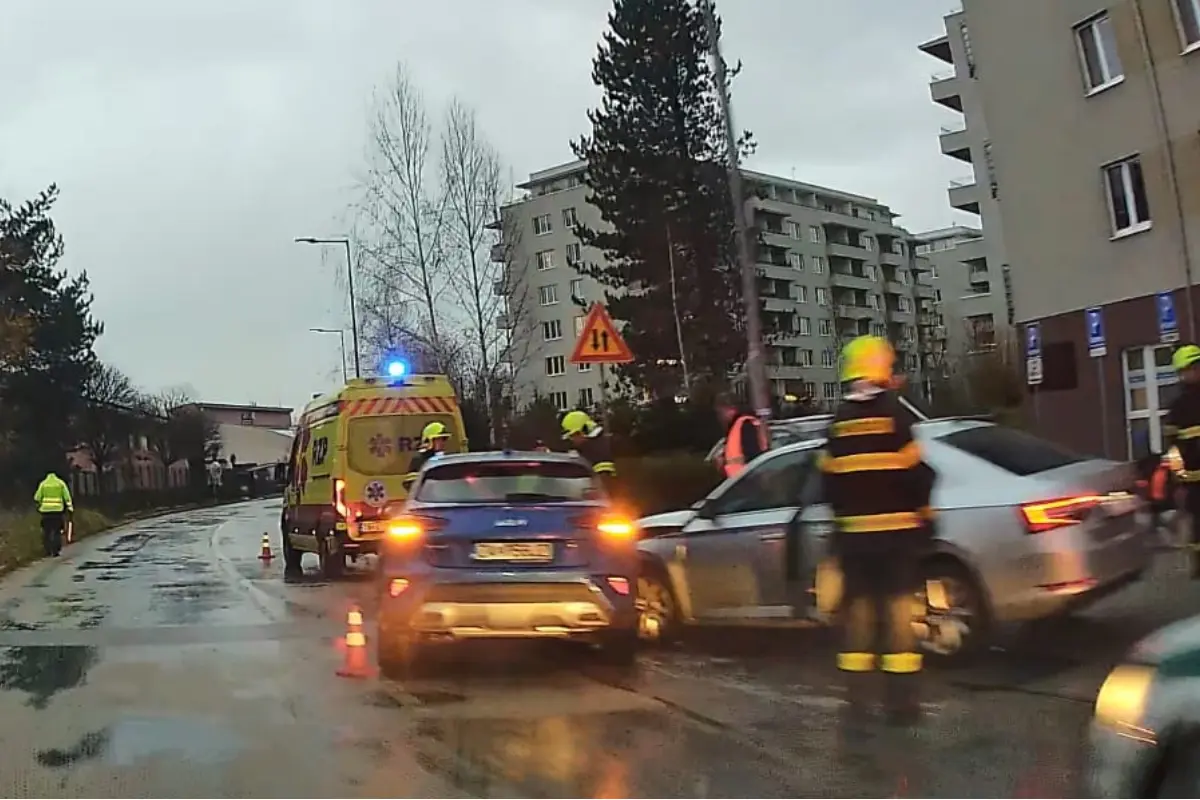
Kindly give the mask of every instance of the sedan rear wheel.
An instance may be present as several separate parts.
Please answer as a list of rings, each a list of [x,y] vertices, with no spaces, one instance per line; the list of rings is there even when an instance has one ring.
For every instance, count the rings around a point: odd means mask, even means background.
[[[964,661],[976,653],[983,644],[988,626],[987,614],[980,591],[973,577],[959,563],[946,559],[939,559],[929,564],[923,571],[924,582],[919,593],[919,602],[923,607],[924,618],[914,624],[924,652],[933,657],[948,662]]]

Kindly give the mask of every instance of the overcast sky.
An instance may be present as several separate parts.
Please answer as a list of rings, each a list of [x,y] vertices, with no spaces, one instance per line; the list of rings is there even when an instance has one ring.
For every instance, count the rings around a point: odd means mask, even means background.
[[[63,193],[54,217],[66,241],[65,268],[92,276],[96,314],[107,325],[98,352],[148,389],[187,383],[210,401],[297,405],[340,380],[337,337],[307,332],[310,327],[342,327],[344,296],[334,278],[342,253],[292,243],[298,235],[328,236],[342,233],[362,156],[370,94],[403,59],[435,112],[453,94],[475,107],[486,131],[517,177],[571,158],[568,141],[586,131],[586,110],[597,101],[590,64],[611,4],[608,0],[456,0],[444,3],[375,0],[3,0],[0,51],[0,195],[17,201],[56,181]],[[954,0],[723,0],[726,56],[746,62],[733,91],[736,124],[754,131],[760,147],[749,167],[877,197],[901,214],[901,223],[916,231],[960,221],[946,201],[946,183],[970,169],[939,154],[938,126],[962,120],[929,100],[928,77],[946,66],[916,50],[917,44],[938,34]]]

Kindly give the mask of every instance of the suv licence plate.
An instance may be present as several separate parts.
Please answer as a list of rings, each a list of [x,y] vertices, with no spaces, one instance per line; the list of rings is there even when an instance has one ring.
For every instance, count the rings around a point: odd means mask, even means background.
[[[553,544],[549,542],[476,542],[473,547],[472,559],[482,561],[541,562],[551,561],[553,557]]]

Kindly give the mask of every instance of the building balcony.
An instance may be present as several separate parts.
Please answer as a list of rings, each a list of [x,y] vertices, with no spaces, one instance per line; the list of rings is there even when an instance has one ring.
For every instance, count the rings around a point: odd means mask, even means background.
[[[490,260],[495,263],[504,263],[507,259],[506,246],[502,243],[495,243],[490,250]]]
[[[948,34],[942,34],[919,45],[918,49],[923,52],[948,64],[953,64],[953,57],[949,40]]]
[[[934,102],[961,113],[963,109],[959,79],[952,69],[951,71],[938,73],[931,76],[930,90],[931,98]]]
[[[975,214],[980,214],[980,188],[973,178],[968,178],[951,181],[948,191],[948,197],[949,203],[953,208]]]
[[[829,255],[862,260],[867,258],[871,252],[862,247],[845,243],[833,241],[828,241],[827,246]]]
[[[497,279],[493,281],[493,296],[505,296],[509,293],[506,279]]]
[[[798,380],[805,377],[805,372],[813,367],[803,367],[793,364],[772,364],[767,366],[768,378],[784,380]]]
[[[496,316],[496,327],[500,330],[511,330],[514,326],[512,320],[508,314],[501,313]]]
[[[860,275],[852,273],[834,270],[830,274],[830,281],[833,286],[842,288],[860,290],[873,290],[876,286],[876,281],[864,275]]]
[[[881,264],[896,266],[907,266],[907,256],[890,251],[883,251],[879,253],[879,259]]]
[[[838,304],[834,306],[835,316],[848,319],[869,319],[875,317],[879,312],[879,310],[867,305],[847,304]]]
[[[768,295],[764,295],[760,297],[764,304],[764,310],[768,312],[781,313],[795,312],[796,308],[796,301],[790,297],[781,297]]]
[[[937,297],[936,296],[937,289],[933,286],[925,283],[917,282],[913,287],[913,293],[916,297],[929,299]]]
[[[950,126],[941,126],[939,140],[941,151],[944,155],[969,163],[973,161],[966,125],[956,127]]]
[[[893,280],[887,280],[884,284],[884,293],[901,296],[908,296],[913,294],[913,285]]]

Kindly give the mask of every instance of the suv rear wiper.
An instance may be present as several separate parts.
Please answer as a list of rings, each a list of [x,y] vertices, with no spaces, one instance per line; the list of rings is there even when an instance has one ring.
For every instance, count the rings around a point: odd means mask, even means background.
[[[514,492],[505,494],[505,502],[520,502],[524,501],[528,502],[549,501],[566,501],[570,499],[564,496],[541,493],[530,492]]]

